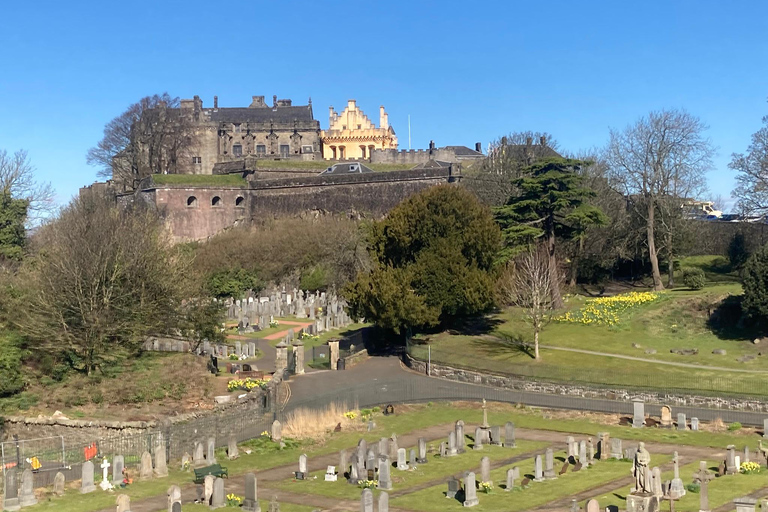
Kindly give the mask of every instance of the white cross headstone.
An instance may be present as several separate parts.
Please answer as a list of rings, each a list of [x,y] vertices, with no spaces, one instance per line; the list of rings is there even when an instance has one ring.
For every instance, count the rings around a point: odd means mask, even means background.
[[[108,490],[113,489],[113,485],[109,483],[108,476],[108,469],[112,466],[105,457],[102,463],[100,466],[103,473],[102,477],[102,481],[100,484],[101,489],[105,491]]]

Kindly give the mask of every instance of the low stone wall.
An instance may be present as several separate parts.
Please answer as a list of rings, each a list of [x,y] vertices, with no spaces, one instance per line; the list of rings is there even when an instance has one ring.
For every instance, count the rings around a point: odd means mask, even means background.
[[[461,382],[485,385],[520,391],[588,398],[604,399],[628,402],[634,399],[639,399],[648,404],[734,410],[741,411],[768,412],[768,401],[730,397],[715,397],[613,388],[605,388],[522,379],[511,376],[492,375],[470,370],[452,367],[431,362],[430,376]],[[423,374],[427,373],[427,362],[416,359],[405,353],[404,362],[412,369]]]
[[[344,368],[348,369],[368,359],[369,356],[366,348],[362,350],[344,358],[342,358],[344,362]]]

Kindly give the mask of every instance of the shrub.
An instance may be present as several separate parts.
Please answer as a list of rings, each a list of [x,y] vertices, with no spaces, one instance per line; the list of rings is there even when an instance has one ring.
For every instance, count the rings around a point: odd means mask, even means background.
[[[750,255],[746,245],[746,238],[742,232],[738,232],[734,234],[729,243],[728,250],[728,257],[731,267],[735,269],[740,269],[747,261]]]
[[[22,354],[17,344],[17,339],[10,337],[0,337],[0,397],[10,396],[20,392],[24,386],[24,381],[21,369],[22,361]]]
[[[768,288],[765,283],[768,283],[768,246],[764,246],[758,250],[749,257],[742,270],[743,300],[742,304],[744,313],[751,317],[761,321],[768,319]]]
[[[688,268],[683,268],[683,275],[682,279],[684,284],[689,288],[693,290],[698,290],[703,288],[705,284],[706,280],[703,270],[693,267]]]
[[[329,273],[326,267],[318,265],[313,267],[305,269],[302,272],[300,280],[300,289],[312,292],[319,291],[317,290],[323,291],[327,289],[329,282]]]
[[[728,426],[728,430],[730,431],[734,431],[738,430],[742,428],[742,424],[738,422],[733,422]]]
[[[260,291],[263,287],[263,285],[255,271],[238,268],[228,268],[216,271],[208,275],[207,280],[206,287],[208,291],[212,296],[222,298],[230,297],[241,298],[246,290]]]
[[[696,483],[690,483],[685,486],[686,490],[692,493],[699,493],[700,491],[700,484]]]

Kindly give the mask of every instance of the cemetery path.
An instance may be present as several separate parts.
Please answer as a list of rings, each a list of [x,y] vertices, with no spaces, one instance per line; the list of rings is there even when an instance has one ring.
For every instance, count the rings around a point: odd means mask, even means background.
[[[763,374],[768,373],[768,370],[758,370],[742,369],[714,366],[699,365],[699,364],[668,361],[630,356],[618,354],[601,352],[567,347],[561,347],[546,345],[541,345],[541,349],[557,350],[562,351],[579,353],[598,356],[615,358],[656,364],[689,368],[704,370],[713,370],[733,372],[744,373]]]

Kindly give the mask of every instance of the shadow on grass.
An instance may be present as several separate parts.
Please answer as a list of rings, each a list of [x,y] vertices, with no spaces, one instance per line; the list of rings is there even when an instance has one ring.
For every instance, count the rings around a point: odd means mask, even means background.
[[[708,314],[707,326],[718,338],[726,340],[748,340],[753,339],[759,336],[761,331],[761,327],[757,322],[751,321],[744,316],[742,307],[743,299],[743,295],[729,295],[717,304],[713,305]]]
[[[497,332],[494,339],[489,338],[473,340],[472,343],[473,347],[477,352],[491,357],[499,354],[499,349],[506,349],[511,357],[526,356],[534,360],[534,346],[523,339],[522,335]]]
[[[494,316],[485,315],[483,316],[474,317],[458,320],[448,331],[449,333],[455,335],[462,335],[475,336],[489,334],[495,330],[497,326],[504,322]]]

